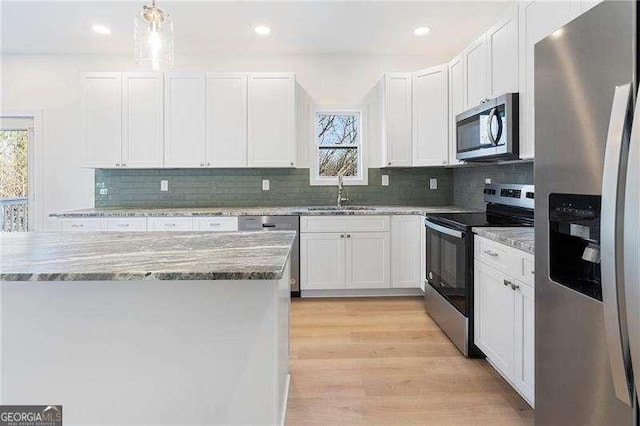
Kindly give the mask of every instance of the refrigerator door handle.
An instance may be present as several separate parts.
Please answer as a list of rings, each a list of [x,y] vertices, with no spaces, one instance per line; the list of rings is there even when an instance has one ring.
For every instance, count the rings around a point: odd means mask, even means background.
[[[623,195],[621,188],[624,184],[621,179],[626,163],[626,148],[630,130],[631,114],[631,84],[616,87],[611,113],[606,144],[602,188],[601,235],[601,273],[605,334],[614,387],[617,398],[632,407],[629,382],[630,358],[628,350],[628,337],[626,333],[626,320],[621,312],[624,296],[619,287],[623,285],[621,250],[621,211],[619,211]]]
[[[629,337],[629,343],[632,365],[634,370],[636,394],[640,394],[640,97],[637,98],[630,140],[626,187],[624,223],[624,264],[626,300],[627,325]]]

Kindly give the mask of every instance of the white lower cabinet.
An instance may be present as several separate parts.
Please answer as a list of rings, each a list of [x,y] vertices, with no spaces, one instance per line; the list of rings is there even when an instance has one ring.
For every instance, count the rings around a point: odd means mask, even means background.
[[[389,269],[390,265],[389,248],[389,232],[355,232],[357,233],[346,233],[346,288],[355,289],[363,289],[386,288],[390,288],[390,278]]]
[[[394,288],[419,288],[423,285],[422,280],[422,251],[424,228],[422,216],[399,215],[391,217],[391,286]]]
[[[346,277],[345,238],[345,233],[301,233],[301,276],[304,289],[318,290],[337,289],[342,289],[346,287],[345,275]]]
[[[535,323],[534,312],[534,288],[533,271],[530,266],[533,262],[533,256],[528,253],[476,236],[475,240],[474,261],[474,342],[485,354],[488,360],[496,369],[523,397],[528,403],[534,406],[534,347],[535,343],[534,332]],[[497,246],[501,246],[498,256],[491,256],[497,252]]]
[[[302,290],[378,289],[390,287],[390,237],[389,228],[390,216],[302,216],[301,221],[301,276]]]
[[[160,231],[200,231],[223,232],[238,231],[238,218],[235,216],[200,216],[196,217],[137,217],[75,218],[60,218],[60,227],[61,231],[98,231],[121,232]]]

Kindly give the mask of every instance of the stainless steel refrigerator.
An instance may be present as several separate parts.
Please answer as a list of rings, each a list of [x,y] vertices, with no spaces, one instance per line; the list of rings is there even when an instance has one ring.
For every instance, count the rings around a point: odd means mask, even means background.
[[[535,45],[535,175],[536,197],[535,213],[536,235],[535,341],[535,423],[542,425],[608,425],[635,426],[639,425],[637,395],[640,388],[640,202],[640,105],[637,101],[638,63],[638,5],[631,1],[605,1]]]

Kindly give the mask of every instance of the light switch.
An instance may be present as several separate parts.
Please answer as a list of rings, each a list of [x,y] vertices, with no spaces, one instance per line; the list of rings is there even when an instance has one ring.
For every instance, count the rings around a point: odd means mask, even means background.
[[[430,181],[430,189],[433,190],[437,190],[438,186],[437,178],[431,178]]]
[[[269,191],[270,189],[270,183],[269,179],[263,179],[262,182],[262,190],[265,191]]]
[[[389,175],[381,175],[381,185],[384,186],[389,186]]]
[[[161,180],[161,186],[160,190],[164,192],[168,191],[168,180]]]

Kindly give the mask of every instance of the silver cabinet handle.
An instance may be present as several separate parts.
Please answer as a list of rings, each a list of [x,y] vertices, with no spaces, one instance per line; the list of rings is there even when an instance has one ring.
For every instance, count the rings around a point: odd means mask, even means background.
[[[632,105],[631,100],[631,83],[616,87],[612,106],[606,143],[602,184],[601,219],[601,276],[605,334],[614,388],[617,398],[627,405],[631,407],[630,383],[627,373],[630,369],[630,361],[626,355],[629,343],[621,332],[621,315],[618,301],[619,289],[623,284],[622,262],[620,258],[621,250],[618,234],[622,235],[622,212],[618,211],[621,195],[619,190],[624,164],[625,144]]]
[[[341,233],[340,238],[345,238],[345,236],[346,235],[342,234]]]
[[[505,279],[503,281],[503,285],[506,286],[513,286],[513,283]]]
[[[201,168],[202,167],[205,166],[205,163],[200,163]]]
[[[72,224],[71,227],[74,228],[81,228],[85,225],[81,224]]]
[[[117,227],[124,228],[126,228],[130,226],[130,224],[126,223],[120,223],[122,224],[117,224]]]
[[[209,162],[207,162],[207,166],[211,166],[211,163]]]
[[[120,163],[116,163],[115,165],[116,167],[120,167]]]
[[[167,227],[175,227],[176,225],[176,223],[164,223],[164,226]]]
[[[222,225],[221,223],[217,223],[211,222],[210,221],[209,226],[214,227],[218,227]]]
[[[351,235],[349,234],[347,234],[347,238],[351,238]]]
[[[485,253],[485,254],[493,257],[497,257],[498,255],[498,253],[488,250],[484,250],[483,253]]]
[[[514,291],[520,288],[520,286],[516,284],[511,283],[510,285],[512,290],[514,290]]]

